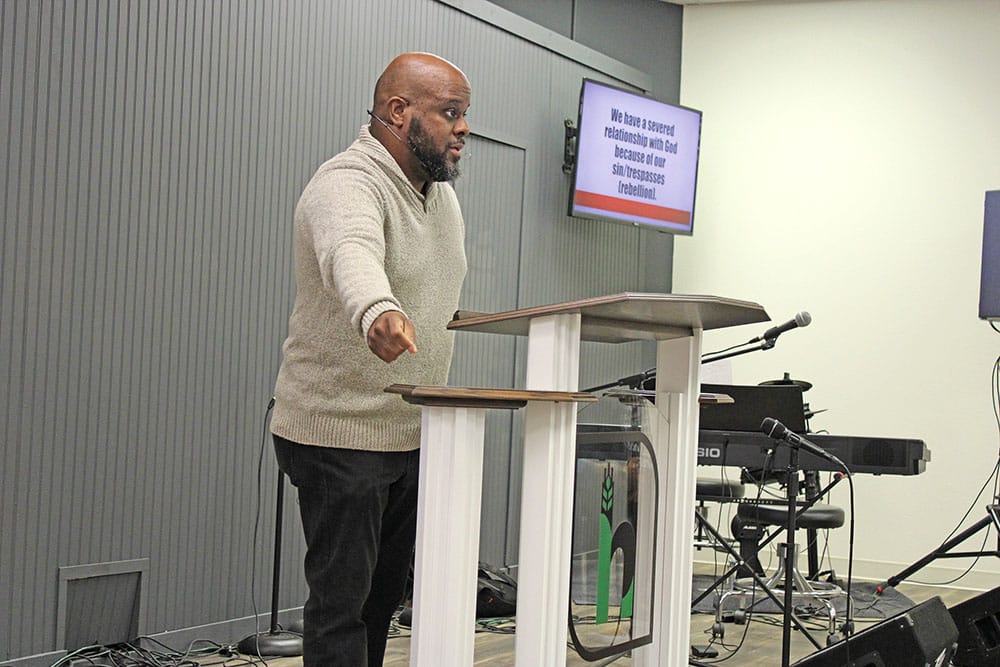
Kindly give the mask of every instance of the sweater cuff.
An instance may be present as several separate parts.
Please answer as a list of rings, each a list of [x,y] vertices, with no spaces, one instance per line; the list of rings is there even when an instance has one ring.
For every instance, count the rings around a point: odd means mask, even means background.
[[[368,333],[371,326],[378,317],[385,312],[395,310],[405,314],[395,302],[388,300],[384,300],[375,303],[366,310],[361,321],[361,332],[364,340],[368,340]]]

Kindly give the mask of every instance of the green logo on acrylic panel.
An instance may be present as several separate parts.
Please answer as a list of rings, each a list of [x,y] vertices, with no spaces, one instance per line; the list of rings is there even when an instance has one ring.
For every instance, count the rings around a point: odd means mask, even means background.
[[[612,559],[617,551],[622,551],[623,569],[619,618],[631,618],[634,595],[635,548],[635,531],[633,526],[628,520],[622,521],[612,532],[612,523],[615,489],[613,471],[609,464],[605,470],[604,481],[601,488],[597,587],[595,616],[597,625],[608,621]]]

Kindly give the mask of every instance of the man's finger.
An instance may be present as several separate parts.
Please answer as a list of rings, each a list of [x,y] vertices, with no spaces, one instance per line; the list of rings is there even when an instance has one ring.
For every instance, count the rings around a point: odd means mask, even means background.
[[[387,311],[379,316],[369,329],[368,340],[368,346],[377,356],[388,363],[393,361],[406,351],[413,353],[417,351],[415,340],[415,332],[413,324],[408,318],[399,311]]]
[[[415,331],[412,323],[409,319],[404,317],[402,329],[400,337],[401,342],[404,346],[404,350],[407,350],[411,353],[416,353],[417,349],[415,339]]]

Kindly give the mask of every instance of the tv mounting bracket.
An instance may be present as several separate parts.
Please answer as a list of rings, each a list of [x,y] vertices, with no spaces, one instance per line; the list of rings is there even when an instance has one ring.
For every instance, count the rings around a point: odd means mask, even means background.
[[[562,167],[563,172],[567,174],[572,173],[576,155],[576,143],[577,131],[571,119],[564,119],[565,130],[564,139],[564,159]]]

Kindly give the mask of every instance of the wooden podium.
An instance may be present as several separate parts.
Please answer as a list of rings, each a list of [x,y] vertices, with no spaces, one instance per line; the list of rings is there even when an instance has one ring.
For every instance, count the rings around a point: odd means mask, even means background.
[[[561,667],[566,661],[576,427],[575,401],[587,399],[577,392],[580,341],[657,340],[657,389],[645,428],[661,470],[656,513],[640,511],[637,529],[657,535],[656,545],[638,549],[636,568],[636,590],[653,591],[652,598],[637,595],[635,613],[650,619],[652,643],[633,651],[633,665],[652,667],[683,665],[688,662],[691,555],[694,516],[700,356],[702,331],[770,320],[759,304],[717,297],[642,293],[624,293],[494,314],[458,312],[448,329],[529,336],[525,387],[535,398],[521,397],[526,403],[521,510],[515,662],[522,667]],[[481,483],[484,409],[519,405],[486,405],[473,396],[463,405],[425,402],[423,426],[411,665],[470,665],[472,660]],[[456,388],[418,388],[418,393],[436,390],[455,392]]]

